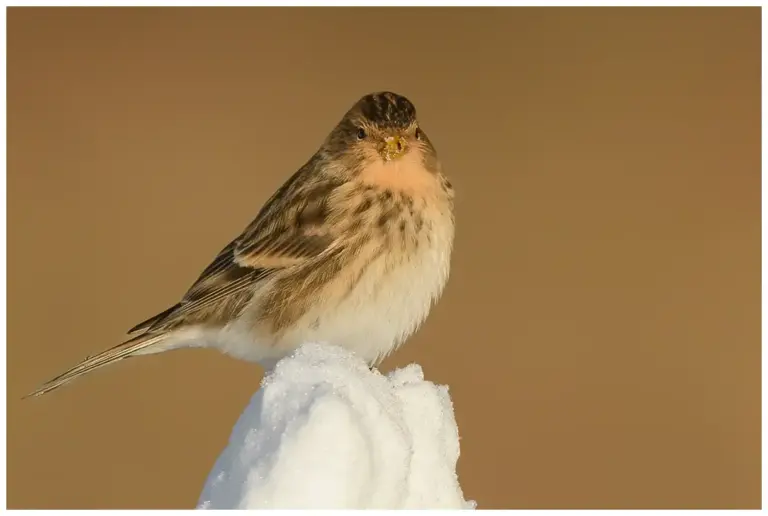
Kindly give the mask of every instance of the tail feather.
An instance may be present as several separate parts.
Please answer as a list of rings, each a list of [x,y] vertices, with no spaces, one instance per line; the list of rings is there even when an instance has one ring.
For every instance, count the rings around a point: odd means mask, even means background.
[[[152,327],[159,323],[163,321],[181,306],[181,303],[178,303],[173,306],[160,313],[157,314],[137,324],[133,327],[126,333],[131,334],[138,332],[140,330],[144,330],[151,331]]]
[[[81,376],[94,370],[139,353],[142,350],[157,343],[165,338],[166,334],[157,334],[153,335],[143,334],[117,345],[98,354],[85,359],[75,366],[45,383],[36,390],[25,396],[24,398],[41,396],[62,386]]]

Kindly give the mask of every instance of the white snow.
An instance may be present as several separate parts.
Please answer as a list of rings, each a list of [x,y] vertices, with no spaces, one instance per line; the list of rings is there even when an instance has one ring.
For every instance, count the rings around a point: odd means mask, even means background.
[[[474,509],[474,502],[465,501],[456,474],[456,465],[459,454],[459,437],[448,389],[424,380],[421,367],[413,364],[385,376],[369,369],[363,361],[339,347],[314,344],[307,344],[282,361],[269,373],[234,427],[228,445],[217,460],[206,482],[198,504],[198,509],[423,509],[427,508]]]

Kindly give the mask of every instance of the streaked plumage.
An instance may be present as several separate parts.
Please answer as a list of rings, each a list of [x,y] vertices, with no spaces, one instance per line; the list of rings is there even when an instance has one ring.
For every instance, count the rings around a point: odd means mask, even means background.
[[[415,108],[405,97],[386,92],[364,96],[345,115],[312,158],[272,196],[242,234],[223,249],[176,305],[130,329],[131,339],[88,359],[39,388],[32,395],[42,395],[96,368],[130,356],[150,354],[187,346],[213,347],[241,359],[259,362],[266,368],[304,342],[325,342],[350,348],[373,365],[394,350],[418,328],[441,293],[448,278],[454,233],[453,190],[442,172],[435,150],[416,120]]]

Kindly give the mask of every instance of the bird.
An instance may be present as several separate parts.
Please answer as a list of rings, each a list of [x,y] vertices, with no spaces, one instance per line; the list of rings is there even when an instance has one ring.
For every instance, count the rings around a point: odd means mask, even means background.
[[[455,229],[454,190],[443,169],[434,146],[418,121],[414,104],[405,96],[388,91],[365,94],[352,105],[319,146],[318,150],[270,197],[240,235],[223,248],[176,304],[128,330],[126,341],[87,358],[24,397],[41,396],[95,370],[127,358],[192,347],[214,348],[235,358],[270,368],[307,342],[345,347],[373,367],[403,344],[420,327],[442,295],[449,277]]]

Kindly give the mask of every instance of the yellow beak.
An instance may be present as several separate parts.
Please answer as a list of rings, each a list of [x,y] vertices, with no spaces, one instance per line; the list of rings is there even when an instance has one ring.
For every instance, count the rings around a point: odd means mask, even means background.
[[[393,136],[388,136],[385,140],[384,148],[382,153],[385,160],[389,161],[400,157],[406,152],[406,140],[402,137],[398,135]]]

